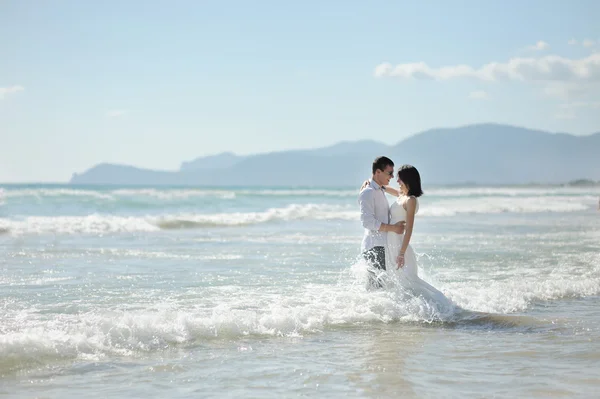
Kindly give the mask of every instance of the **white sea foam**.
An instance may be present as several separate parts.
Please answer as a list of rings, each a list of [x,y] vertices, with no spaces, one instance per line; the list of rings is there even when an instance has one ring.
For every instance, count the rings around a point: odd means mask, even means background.
[[[0,219],[0,230],[4,229],[9,233],[14,235],[33,234],[55,233],[66,234],[96,234],[126,232],[149,232],[161,230],[158,226],[152,224],[144,218],[130,216],[128,217],[94,214],[86,216],[29,216],[20,220]]]
[[[511,318],[509,313],[524,310],[536,302],[554,300],[559,298],[600,294],[600,278],[595,271],[586,278],[565,279],[555,277],[522,279],[517,277],[501,282],[472,283],[468,282],[450,284],[444,293],[464,309],[490,313],[472,313],[459,308],[441,309],[392,286],[385,290],[371,291],[365,289],[366,272],[361,262],[341,273],[338,284],[307,284],[287,294],[268,294],[263,291],[240,286],[213,287],[207,291],[200,290],[186,302],[161,301],[129,306],[144,307],[139,310],[107,310],[99,309],[85,313],[63,313],[51,318],[40,318],[38,309],[27,309],[6,318],[7,322],[0,331],[0,373],[61,359],[91,358],[98,359],[111,355],[132,356],[138,353],[153,352],[180,345],[193,346],[209,340],[247,338],[251,336],[298,336],[319,333],[333,326],[373,323],[446,323],[470,325],[484,321],[489,328],[509,328],[524,329],[535,328],[537,324],[528,319]],[[209,302],[219,304],[206,307]]]
[[[0,374],[63,360],[99,360],[116,356],[136,356],[181,346],[192,347],[210,340],[248,339],[253,337],[284,336],[295,337],[319,333],[333,326],[353,326],[382,323],[444,323],[472,328],[530,330],[544,324],[532,318],[513,316],[509,313],[523,311],[538,303],[562,298],[596,295],[600,294],[600,275],[598,267],[585,268],[577,275],[570,271],[560,269],[553,273],[523,276],[516,273],[507,274],[508,278],[500,281],[461,279],[445,284],[435,283],[421,273],[424,278],[439,288],[461,308],[440,309],[391,285],[386,290],[370,291],[365,289],[366,275],[364,264],[358,263],[342,271],[337,284],[307,284],[282,290],[267,291],[249,286],[231,285],[192,289],[179,300],[155,299],[151,296],[129,301],[127,307],[94,310],[89,312],[64,312],[47,319],[41,309],[33,307],[18,310],[14,301],[4,305],[5,323],[0,330]],[[141,255],[134,250],[108,249],[120,255]],[[162,257],[164,253],[153,251],[148,256]],[[593,265],[597,258],[587,260]]]
[[[598,187],[561,187],[557,186],[553,187],[535,186],[517,186],[509,187],[477,187],[429,188],[425,189],[427,196],[442,197],[515,197],[526,196],[530,197],[559,196],[574,196],[597,195],[600,191]]]
[[[50,197],[54,198],[59,197],[87,197],[112,201],[116,199],[109,193],[103,191],[90,189],[79,189],[57,188],[28,188],[26,189],[16,189],[4,190],[3,196],[10,199],[17,198],[32,197],[37,199],[41,199],[45,197]]]
[[[127,199],[138,199],[143,198],[164,201],[171,201],[184,200],[196,198],[209,197],[224,199],[234,199],[239,196],[272,197],[296,196],[301,197],[357,197],[358,190],[297,189],[204,189],[184,188],[180,189],[166,188],[129,188],[106,190],[72,188],[27,188],[25,189],[12,189],[8,190],[0,189],[0,201],[2,198],[17,199],[34,198],[38,200],[45,198],[71,197],[90,198],[112,201]]]
[[[525,310],[535,303],[564,298],[573,298],[600,294],[600,276],[574,276],[570,277],[560,276],[552,276],[546,280],[538,277],[513,278],[506,281],[488,281],[448,284],[448,290],[452,293],[451,297],[455,303],[466,309],[484,312],[505,314]]]
[[[431,322],[442,317],[432,306],[416,299],[399,301],[399,291],[367,292],[361,284],[323,285],[311,284],[297,290],[291,295],[269,295],[259,290],[249,291],[247,287],[216,287],[211,290],[198,293],[199,297],[187,303],[161,301],[153,305],[144,305],[144,310],[98,310],[86,313],[59,314],[49,319],[39,316],[39,310],[27,309],[11,316],[9,322],[0,332],[0,373],[60,359],[97,358],[114,355],[131,356],[141,352],[152,352],[179,345],[196,345],[213,339],[233,339],[251,336],[299,336],[321,332],[329,326],[369,323],[387,323],[396,321]],[[212,301],[219,304],[213,307],[203,308]]]
[[[276,221],[305,220],[333,220],[337,219],[350,220],[356,220],[358,214],[355,207],[334,205],[318,204],[292,204],[288,206],[280,208],[271,208],[265,211],[259,212],[237,212],[214,214],[183,214],[175,216],[160,217],[155,219],[156,224],[163,228],[199,227],[200,226],[234,226],[256,224]]]
[[[316,189],[270,189],[248,190],[242,190],[236,191],[239,195],[260,196],[271,196],[278,197],[276,196],[320,197],[358,197],[358,188],[355,190],[338,190]]]
[[[122,198],[133,197],[146,197],[164,200],[171,200],[186,199],[198,197],[214,197],[224,199],[233,199],[237,196],[235,191],[227,190],[189,189],[161,189],[149,188],[147,189],[122,189],[110,191],[111,195]]]
[[[166,229],[221,227],[233,227],[283,221],[306,220],[338,220],[359,221],[358,205],[353,204],[339,205],[311,203],[313,204],[292,204],[282,207],[253,212],[205,213],[186,213],[140,216],[118,216],[98,213],[84,216],[29,216],[19,219],[0,218],[0,232],[15,234],[59,233],[64,234],[92,234],[134,232],[151,232]],[[575,212],[593,209],[596,205],[596,198],[591,196],[569,197],[497,197],[493,198],[449,199],[435,201],[423,200],[418,215],[428,217],[452,216],[460,214],[529,213],[554,212]]]
[[[306,204],[294,204],[281,208],[273,208],[260,212],[239,212],[208,214],[189,213],[185,214],[170,214],[158,216],[121,216],[98,214],[83,216],[29,216],[19,220],[5,219],[0,219],[0,229],[16,235],[25,234],[59,233],[64,234],[91,234],[137,232],[151,232],[168,229],[239,226],[279,221],[302,220],[333,220],[337,219],[352,220],[356,219],[358,214],[352,207],[332,205]]]
[[[571,212],[584,211],[592,208],[596,205],[597,198],[590,196],[577,196],[573,197],[557,196],[538,197],[534,196],[530,197],[507,197],[470,198],[448,199],[433,201],[426,199],[422,202],[418,215],[427,216],[453,216],[459,214],[484,214],[507,213],[529,213],[552,212]]]
[[[89,197],[113,201],[124,198],[139,197],[152,198],[162,200],[170,200],[185,199],[197,197],[213,197],[227,199],[232,199],[238,196],[273,197],[350,197],[354,198],[358,197],[359,186],[354,189],[293,188],[263,189],[247,189],[233,188],[229,189],[211,188],[137,188],[107,189],[51,187],[37,188],[0,189],[0,198],[21,198],[32,197],[40,200],[46,197]],[[600,190],[596,187],[568,187],[521,186],[517,187],[425,187],[426,195],[430,197],[513,197],[527,196],[541,197],[548,196],[597,196]]]

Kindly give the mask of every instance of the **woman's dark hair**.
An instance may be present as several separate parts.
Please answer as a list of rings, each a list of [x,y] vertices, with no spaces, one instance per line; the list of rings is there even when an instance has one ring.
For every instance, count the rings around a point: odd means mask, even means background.
[[[398,178],[406,185],[408,186],[409,190],[408,195],[411,196],[420,197],[423,193],[421,185],[421,180],[420,175],[418,171],[414,166],[405,164],[400,167],[397,173]]]

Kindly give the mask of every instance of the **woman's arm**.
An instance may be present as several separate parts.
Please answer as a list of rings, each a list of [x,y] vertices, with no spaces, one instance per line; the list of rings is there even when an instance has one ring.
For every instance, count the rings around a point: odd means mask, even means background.
[[[390,224],[384,223],[376,218],[375,211],[374,190],[364,190],[359,194],[360,218],[363,228],[373,231],[388,232],[393,232],[397,234],[403,234],[404,230],[404,222],[399,222],[395,224]]]
[[[403,240],[400,252],[397,258],[398,268],[403,267],[405,262],[404,256],[410,242],[411,237],[413,229],[417,201],[415,197],[409,197],[405,203],[407,213],[406,214],[406,220],[405,231]]]
[[[359,190],[359,192],[360,192],[365,189],[365,188],[369,186],[369,180],[365,180],[363,184]]]
[[[400,195],[400,191],[396,189],[389,186],[383,186],[385,190],[385,192],[396,197],[399,197]]]
[[[383,186],[385,190],[385,192],[396,197],[399,197],[400,195],[400,191],[393,188],[389,186]],[[367,187],[369,186],[369,180],[366,180],[361,187],[359,191],[359,192],[363,190]]]

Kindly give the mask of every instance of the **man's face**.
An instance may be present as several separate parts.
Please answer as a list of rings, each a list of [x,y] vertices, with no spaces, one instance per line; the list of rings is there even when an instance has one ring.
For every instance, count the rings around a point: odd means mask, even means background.
[[[388,165],[383,171],[379,170],[376,171],[379,175],[379,180],[378,184],[383,185],[388,185],[393,176],[394,169],[393,166]]]

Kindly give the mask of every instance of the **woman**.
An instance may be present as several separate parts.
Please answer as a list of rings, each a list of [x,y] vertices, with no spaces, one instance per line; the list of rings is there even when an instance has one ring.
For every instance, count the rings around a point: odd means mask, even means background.
[[[390,224],[406,221],[404,234],[399,234],[392,232],[387,232],[387,244],[385,249],[387,265],[397,265],[396,270],[392,268],[388,269],[392,277],[397,277],[398,283],[409,290],[414,295],[429,301],[433,301],[438,305],[445,307],[452,306],[451,301],[438,290],[418,277],[418,268],[415,254],[410,244],[414,226],[415,216],[419,209],[418,198],[423,195],[419,171],[413,165],[403,165],[398,169],[397,180],[401,189],[397,190],[388,186],[384,187],[386,192],[399,198],[390,205]]]

